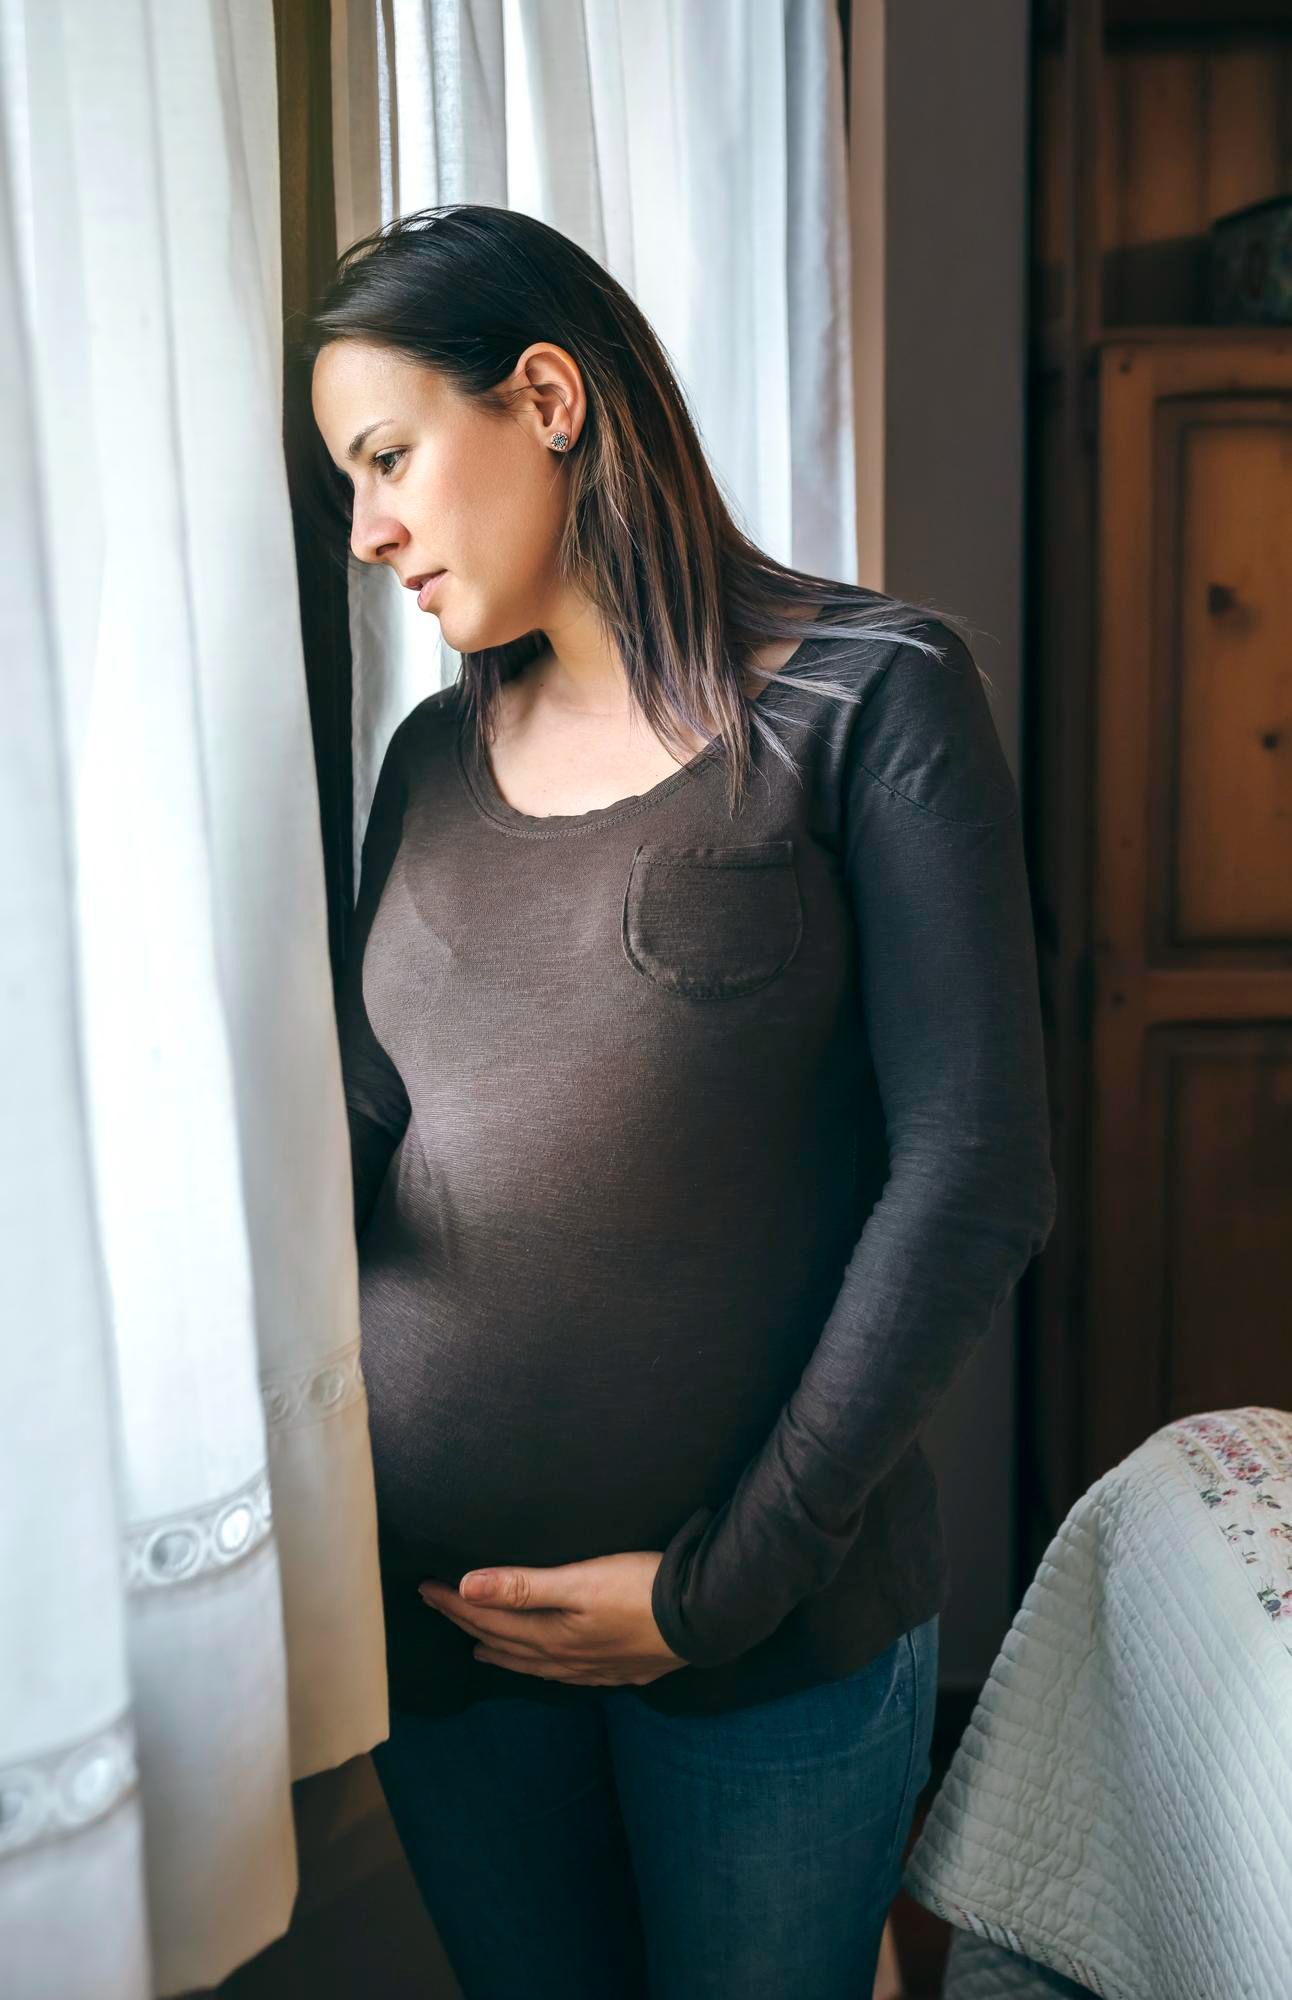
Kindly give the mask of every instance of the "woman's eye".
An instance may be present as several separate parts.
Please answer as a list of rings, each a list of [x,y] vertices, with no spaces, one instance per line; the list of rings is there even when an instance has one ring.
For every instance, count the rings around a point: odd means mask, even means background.
[[[373,463],[382,468],[382,478],[390,476],[386,461],[398,462],[405,454],[405,450],[403,448],[374,455]]]

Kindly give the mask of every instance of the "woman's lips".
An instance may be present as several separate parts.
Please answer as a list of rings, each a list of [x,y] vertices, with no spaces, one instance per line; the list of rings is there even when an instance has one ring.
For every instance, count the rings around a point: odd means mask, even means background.
[[[425,611],[430,610],[432,600],[447,571],[442,569],[429,577],[418,593],[417,602],[419,609]]]

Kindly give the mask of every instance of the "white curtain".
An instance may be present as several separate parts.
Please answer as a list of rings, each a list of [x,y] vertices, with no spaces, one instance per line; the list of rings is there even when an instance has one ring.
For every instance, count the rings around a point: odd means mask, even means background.
[[[856,580],[856,517],[842,36],[834,0],[332,0],[334,149],[338,242],[343,247],[398,214],[449,201],[472,201],[524,211],[564,232],[600,261],[631,293],[665,344],[700,426],[711,464],[744,531],[777,558],[846,582]],[[356,856],[384,747],[394,726],[420,698],[457,676],[458,659],[390,573],[351,561]]]
[[[298,1883],[290,1783],[371,1748],[389,1729],[346,1133],[330,986],[321,847],[281,428],[280,264],[275,53],[271,0],[0,0],[0,387],[9,471],[0,486],[0,822],[4,970],[0,985],[0,1309],[6,1365],[0,1439],[0,1983],[5,2000],[139,2000],[212,1986],[288,1928]]]

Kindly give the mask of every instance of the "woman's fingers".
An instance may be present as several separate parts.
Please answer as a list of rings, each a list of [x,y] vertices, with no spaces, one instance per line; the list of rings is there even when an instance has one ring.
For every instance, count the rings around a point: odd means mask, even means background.
[[[449,1618],[463,1630],[485,1641],[495,1640],[541,1652],[542,1644],[534,1638],[537,1632],[553,1630],[550,1613],[492,1611],[467,1605],[452,1591],[423,1584],[418,1590],[427,1606]]]
[[[479,1661],[504,1667],[512,1671],[527,1673],[547,1678],[561,1678],[558,1674],[550,1673],[543,1675],[539,1665],[533,1656],[520,1654],[510,1650],[476,1646],[472,1656]],[[547,1666],[552,1669],[558,1663],[548,1660]]]
[[[513,1671],[548,1680],[560,1681],[569,1684],[614,1685],[601,1674],[594,1676],[588,1672],[572,1668],[561,1672],[559,1662],[549,1657],[540,1665],[531,1663],[530,1657],[504,1650],[480,1646],[474,1649],[473,1657],[485,1663],[497,1665]]]

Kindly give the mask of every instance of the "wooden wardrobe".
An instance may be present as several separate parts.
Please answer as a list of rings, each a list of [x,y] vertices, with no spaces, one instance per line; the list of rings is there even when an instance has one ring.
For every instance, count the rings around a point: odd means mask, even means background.
[[[1060,1203],[1055,1233],[1027,1279],[1021,1364],[1020,1591],[1068,1508],[1093,1480],[1173,1417],[1247,1404],[1292,1405],[1292,326],[1209,325],[1206,262],[1213,218],[1292,189],[1292,4],[1071,0],[1041,8],[1036,27],[1026,800]]]

